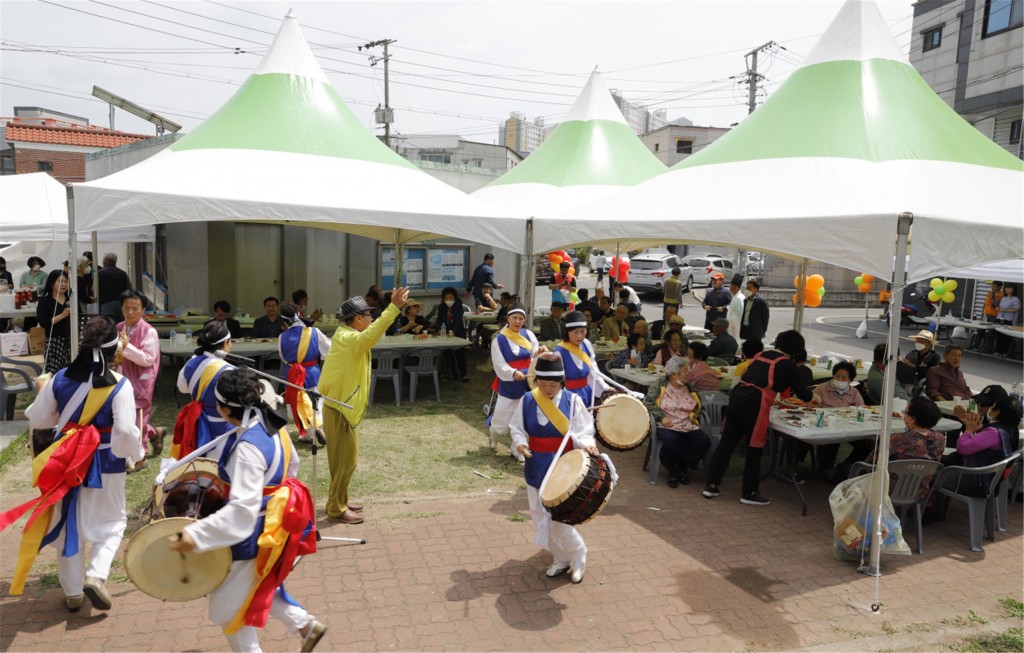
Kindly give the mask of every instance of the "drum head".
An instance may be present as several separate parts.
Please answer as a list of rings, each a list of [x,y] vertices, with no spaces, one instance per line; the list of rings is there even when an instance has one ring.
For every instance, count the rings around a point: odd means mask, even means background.
[[[529,389],[532,390],[537,387],[536,382],[536,366],[538,358],[534,357],[532,359],[528,369],[527,376],[527,381]]]
[[[159,515],[164,498],[164,488],[171,483],[179,478],[184,472],[195,471],[206,472],[211,473],[214,477],[218,477],[218,461],[207,458],[197,458],[191,462],[174,469],[167,474],[162,485],[154,485],[153,504],[154,508]]]
[[[171,550],[168,539],[196,520],[185,518],[169,518],[155,521],[137,530],[129,541],[125,552],[124,563],[126,574],[136,587],[148,595],[164,601],[190,601],[207,595],[219,587],[228,575],[232,561],[229,547],[202,553],[190,553],[180,554]]]
[[[267,379],[260,379],[261,390],[260,395],[261,399],[271,407],[271,408],[276,410],[278,406],[278,396],[274,389],[273,385]]]
[[[574,449],[561,456],[554,464],[554,468],[541,496],[541,500],[544,505],[549,507],[557,505],[573,494],[586,476],[590,463],[590,455],[582,450]]]
[[[601,440],[612,449],[624,451],[636,448],[645,440],[651,428],[650,415],[642,402],[634,397],[623,394],[610,397],[602,405],[602,409],[596,412],[596,427]]]

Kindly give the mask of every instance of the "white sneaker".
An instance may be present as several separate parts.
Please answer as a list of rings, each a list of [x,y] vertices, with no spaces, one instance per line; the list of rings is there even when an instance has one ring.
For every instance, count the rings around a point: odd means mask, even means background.
[[[586,570],[586,562],[577,567],[573,567],[570,579],[573,584],[578,584],[583,580]]]
[[[87,577],[84,586],[84,595],[88,597],[94,608],[101,610],[107,610],[111,609],[112,605],[111,597],[102,579],[91,577]]]
[[[314,650],[314,649],[326,631],[327,627],[326,625],[314,619],[307,627],[307,631],[302,637],[302,644],[300,650],[304,653],[308,653]]]
[[[546,574],[547,577],[552,578],[559,576],[567,572],[570,568],[570,564],[566,563],[560,563],[556,562],[547,569]]]
[[[80,594],[76,596],[65,596],[65,603],[66,607],[69,612],[78,612],[81,608],[85,599],[85,594]]]

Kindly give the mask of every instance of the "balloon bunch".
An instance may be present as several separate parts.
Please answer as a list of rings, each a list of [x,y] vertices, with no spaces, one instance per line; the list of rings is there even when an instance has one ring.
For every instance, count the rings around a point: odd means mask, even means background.
[[[869,293],[871,290],[871,284],[874,279],[873,275],[863,273],[855,278],[854,281],[857,287],[859,293]]]
[[[805,292],[803,302],[806,306],[814,308],[819,306],[825,293],[824,285],[825,281],[823,277],[817,273],[806,277],[805,286]],[[794,286],[799,290],[800,278],[799,275],[794,278]],[[795,306],[799,303],[798,293],[794,293],[792,300]]]
[[[547,254],[552,270],[556,273],[560,271],[560,264],[564,261],[568,261],[571,266],[572,258],[565,250],[560,250]],[[570,267],[569,274],[575,275],[575,268]]]
[[[610,264],[609,276],[624,284],[628,281],[631,268],[631,264],[627,255],[618,257],[612,257]]]
[[[944,280],[937,278],[930,279],[930,286],[932,290],[928,294],[928,299],[932,302],[941,302],[949,304],[955,301],[954,291],[958,288],[958,282],[954,279],[948,279]]]

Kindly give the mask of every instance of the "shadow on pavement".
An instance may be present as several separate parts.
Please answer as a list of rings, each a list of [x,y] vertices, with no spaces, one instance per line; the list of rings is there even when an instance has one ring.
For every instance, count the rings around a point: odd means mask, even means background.
[[[550,557],[545,551],[539,551],[528,560],[508,560],[498,567],[477,572],[472,572],[462,569],[453,571],[450,576],[454,584],[445,593],[446,600],[452,602],[461,601],[465,603],[465,612],[469,612],[469,602],[486,594],[496,594],[496,609],[501,618],[512,628],[525,631],[544,631],[562,624],[565,605],[554,600],[549,594],[550,590],[569,582],[567,575],[555,580],[546,578],[544,573]]]

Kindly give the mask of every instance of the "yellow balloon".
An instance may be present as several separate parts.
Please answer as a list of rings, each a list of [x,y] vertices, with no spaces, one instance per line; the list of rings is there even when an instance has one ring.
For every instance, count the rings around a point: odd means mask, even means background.
[[[934,278],[930,280],[930,286],[931,288],[935,288],[937,286],[942,284],[942,280],[939,278]]]
[[[947,291],[942,297],[942,301],[945,303],[953,303],[955,299],[954,293]]]
[[[937,302],[940,300],[940,296],[935,293],[934,291],[930,291],[927,296],[929,301],[933,302]]]
[[[949,279],[944,281],[944,285],[946,290],[951,292],[956,290],[958,286],[957,281],[953,279]]]

